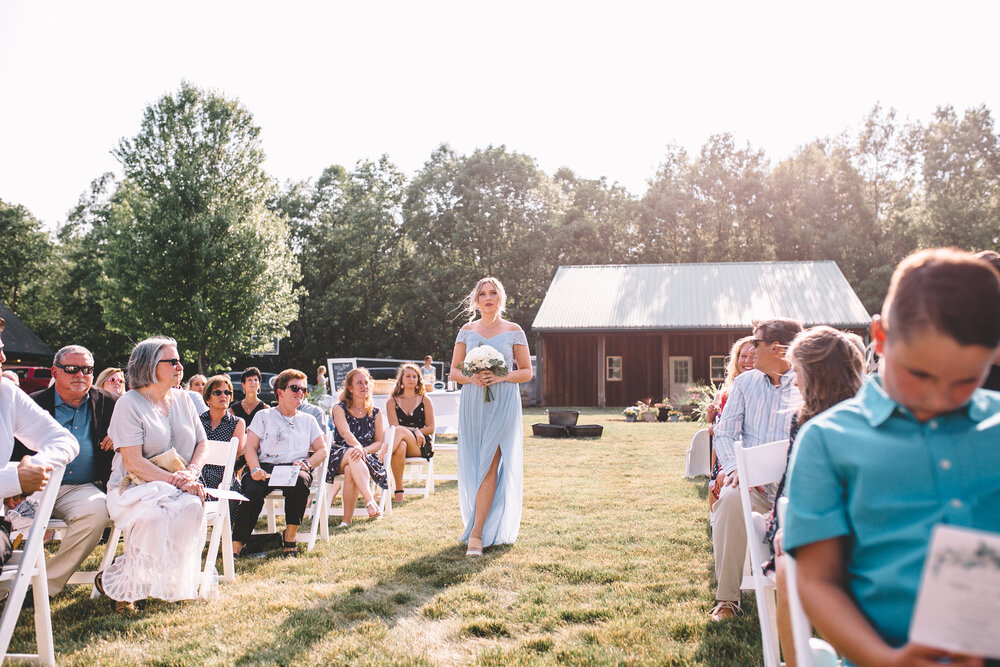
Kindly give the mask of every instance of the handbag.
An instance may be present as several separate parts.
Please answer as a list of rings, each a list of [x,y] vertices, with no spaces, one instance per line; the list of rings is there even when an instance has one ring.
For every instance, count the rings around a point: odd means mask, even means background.
[[[432,446],[432,442],[429,437],[425,437],[424,441],[420,445],[420,456],[428,460],[432,458],[434,454]]]
[[[182,470],[187,466],[187,462],[179,455],[173,446],[170,449],[149,459],[150,462],[164,470],[171,473]],[[127,473],[123,479],[119,489],[119,493],[123,493],[133,484],[140,485],[146,482],[133,473]]]

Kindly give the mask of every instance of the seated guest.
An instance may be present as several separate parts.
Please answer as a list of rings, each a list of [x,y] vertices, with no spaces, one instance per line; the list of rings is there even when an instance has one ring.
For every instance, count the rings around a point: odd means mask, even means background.
[[[79,453],[67,466],[51,517],[66,521],[67,528],[61,540],[58,552],[47,560],[48,587],[50,596],[56,596],[99,542],[109,521],[105,495],[114,453],[108,430],[118,396],[92,387],[94,365],[91,353],[84,347],[73,345],[61,348],[55,355],[51,369],[54,385],[30,395],[32,399],[75,437],[79,445]],[[15,447],[16,458],[32,453],[23,447]]]
[[[267,405],[258,398],[263,376],[257,367],[249,367],[241,374],[241,385],[244,392],[244,398],[240,401],[232,404],[229,409],[234,415],[244,420],[247,425],[252,424],[254,418],[259,412],[269,409]]]
[[[118,396],[125,394],[126,386],[124,374],[121,368],[110,367],[104,369],[98,376],[94,384],[97,389],[102,389]]]
[[[242,457],[245,443],[246,429],[243,420],[231,414],[228,410],[233,393],[232,383],[228,375],[216,375],[208,380],[203,391],[203,397],[209,408],[199,416],[208,440],[229,442],[235,436],[238,441],[237,462]],[[201,481],[206,488],[218,488],[224,473],[224,467],[216,465],[205,465],[202,470]],[[231,520],[235,521],[241,503],[237,501],[230,501],[230,510]],[[229,487],[234,491],[241,492],[241,486],[238,478],[235,474]]]
[[[396,427],[390,463],[395,482],[395,491],[394,502],[400,502],[403,498],[403,473],[405,465],[405,458],[422,456],[422,447],[426,448],[435,429],[433,404],[425,392],[425,386],[421,379],[418,367],[413,363],[403,363],[397,370],[396,383],[386,408],[389,424]]]
[[[983,656],[958,655],[911,642],[910,627],[933,528],[940,523],[1000,533],[1000,418],[1000,395],[978,388],[989,371],[1000,343],[1000,277],[989,264],[961,250],[923,250],[904,259],[894,272],[880,315],[874,316],[870,330],[880,357],[878,375],[866,378],[858,394],[811,419],[800,430],[793,450],[786,488],[789,500],[782,547],[796,559],[798,588],[806,614],[824,638],[852,665],[983,665]],[[996,623],[981,615],[975,618],[982,630],[998,628]],[[970,591],[977,594],[976,581],[970,581]]]
[[[203,545],[204,490],[199,478],[205,454],[205,432],[192,403],[183,390],[176,389],[176,369],[182,368],[175,340],[164,337],[153,337],[140,342],[131,353],[127,369],[133,388],[118,400],[109,429],[116,453],[108,486],[107,507],[112,520],[125,534],[126,551],[105,571],[98,573],[95,583],[99,590],[115,602],[115,610],[120,613],[134,608],[133,602],[150,597],[171,601],[197,598]]]
[[[9,498],[29,495],[46,487],[51,472],[55,466],[64,466],[79,454],[79,442],[63,427],[27,395],[11,382],[0,382],[0,460],[9,461],[15,445],[15,437],[33,453],[20,459],[18,463],[11,462],[0,470],[0,498]],[[0,364],[7,361],[0,343]],[[5,327],[5,320],[0,317],[0,333]],[[9,541],[9,535],[2,536]]]
[[[194,403],[196,411],[199,415],[209,408],[204,400],[203,395],[204,389],[207,379],[204,375],[197,374],[190,377],[186,388],[191,399]]]
[[[372,378],[367,369],[362,367],[348,372],[337,404],[333,405],[332,412],[335,428],[326,481],[333,484],[335,475],[344,474],[343,495],[343,520],[340,526],[345,527],[351,524],[358,494],[362,495],[366,502],[368,516],[373,517],[381,516],[381,512],[371,492],[370,481],[375,480],[376,484],[383,489],[389,488],[383,462],[375,453],[386,453],[383,445],[384,431],[378,408],[374,407],[369,388]]]
[[[752,335],[738,339],[733,345],[727,361],[727,372],[726,377],[713,402],[706,411],[706,418],[709,425],[709,430],[710,439],[714,434],[714,425],[720,419],[734,381],[742,373],[754,369],[755,357],[755,348]],[[713,447],[711,455],[711,471],[709,487],[709,509],[711,513],[718,498],[724,477]]]
[[[798,334],[788,348],[787,356],[795,373],[803,403],[792,417],[789,439],[793,444],[800,427],[817,415],[856,394],[864,378],[864,342],[855,334],[845,333],[826,326],[816,326]],[[765,571],[776,568],[777,604],[777,621],[780,644],[784,649],[787,667],[796,667],[790,621],[785,594],[784,558],[781,549],[781,539],[776,512],[772,511],[765,538],[770,543],[772,560],[764,565]],[[784,474],[775,493],[778,498],[782,495],[786,481]]]
[[[295,556],[297,552],[295,537],[307,504],[312,480],[312,470],[322,462],[326,454],[324,437],[315,419],[296,410],[308,391],[305,373],[289,368],[278,375],[275,382],[278,404],[275,409],[259,412],[248,428],[245,453],[247,463],[241,481],[244,495],[249,499],[241,509],[233,527],[233,554],[238,555],[251,535],[268,493],[279,488],[283,492],[286,523],[284,534],[284,550],[286,555]],[[287,487],[270,487],[268,480],[275,466],[293,465],[300,469],[296,485]]]
[[[983,385],[983,388],[995,391],[1000,391],[1000,350],[994,359],[991,365],[991,369]],[[993,251],[981,251],[975,256],[988,262],[1000,273],[1000,253]]]

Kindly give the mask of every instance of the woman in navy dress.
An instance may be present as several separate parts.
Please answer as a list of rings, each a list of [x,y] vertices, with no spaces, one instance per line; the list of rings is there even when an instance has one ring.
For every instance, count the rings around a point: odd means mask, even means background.
[[[459,332],[454,349],[450,377],[462,386],[459,417],[458,456],[458,483],[460,510],[465,527],[462,540],[467,543],[467,556],[481,556],[483,548],[496,544],[513,543],[518,535],[522,508],[523,432],[520,393],[516,384],[532,380],[532,372],[526,336],[518,324],[502,319],[507,297],[499,279],[488,277],[480,280],[466,299],[469,321]],[[502,377],[485,370],[468,377],[459,369],[469,351],[481,344],[490,345],[504,356],[508,373]],[[493,400],[485,401],[485,388],[490,388]]]
[[[425,447],[435,432],[433,404],[425,392],[425,385],[421,378],[420,369],[413,363],[408,362],[400,365],[397,371],[395,386],[386,404],[386,416],[390,426],[397,426],[390,462],[391,470],[395,480],[395,503],[403,500],[403,475],[406,458],[422,456],[421,447]]]
[[[216,375],[208,380],[203,390],[203,397],[208,409],[199,416],[208,440],[227,442],[235,436],[239,442],[234,470],[238,472],[246,462],[242,459],[246,436],[246,426],[243,420],[228,411],[233,393],[232,383],[228,375]],[[205,488],[218,488],[224,472],[224,467],[216,465],[204,465],[200,477]],[[230,503],[231,521],[235,522],[241,504],[233,499]],[[234,474],[230,487],[233,491],[242,492],[238,474]]]
[[[337,404],[332,407],[332,414],[335,428],[326,481],[333,484],[335,475],[342,474],[344,478],[342,499],[344,512],[341,526],[350,525],[359,491],[366,502],[368,516],[375,518],[382,514],[372,494],[369,481],[374,480],[381,489],[388,489],[386,473],[382,460],[389,449],[383,443],[383,421],[378,408],[374,407],[370,392],[371,376],[366,368],[356,368],[348,372]]]

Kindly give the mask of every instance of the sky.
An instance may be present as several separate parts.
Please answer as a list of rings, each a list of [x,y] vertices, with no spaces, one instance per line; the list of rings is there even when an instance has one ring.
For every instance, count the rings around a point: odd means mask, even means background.
[[[601,2],[307,2],[187,2],[48,2],[36,0],[0,0],[0,200],[25,206],[51,229],[62,223],[94,178],[119,167],[111,152],[120,139],[137,134],[145,107],[188,82],[241,100],[260,127],[267,171],[281,182],[315,178],[330,164],[351,165],[384,154],[411,176],[442,142],[463,154],[494,144],[529,155],[550,175],[564,165],[583,178],[606,178],[641,196],[671,143],[696,153],[711,135],[729,131],[740,145],[752,144],[776,163],[814,139],[855,131],[874,104],[896,108],[902,119],[927,121],[937,106],[950,105],[960,110],[984,104],[995,114],[1000,107],[995,48],[1000,3],[992,2]]]

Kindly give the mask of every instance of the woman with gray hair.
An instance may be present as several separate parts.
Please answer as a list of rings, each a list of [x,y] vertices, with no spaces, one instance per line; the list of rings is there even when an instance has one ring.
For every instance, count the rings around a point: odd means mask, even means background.
[[[204,541],[202,530],[204,489],[198,478],[205,455],[205,431],[192,403],[182,390],[174,389],[177,368],[181,366],[175,340],[155,336],[140,342],[130,356],[127,371],[133,388],[119,399],[108,430],[116,451],[108,487],[107,509],[113,521],[125,533],[125,553],[106,570],[98,574],[96,581],[99,590],[115,601],[115,608],[120,614],[133,607],[135,601],[151,597],[172,601],[197,598]]]

